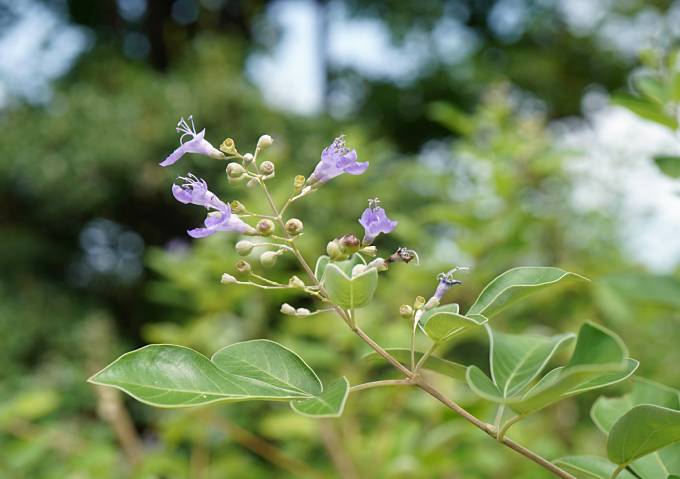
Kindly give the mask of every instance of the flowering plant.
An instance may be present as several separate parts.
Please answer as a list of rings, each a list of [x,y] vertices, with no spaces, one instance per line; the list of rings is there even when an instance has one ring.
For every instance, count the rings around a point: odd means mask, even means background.
[[[399,377],[351,385],[345,376],[323,383],[303,358],[285,346],[263,338],[228,345],[209,357],[180,345],[154,344],[126,353],[90,378],[90,382],[120,389],[143,403],[159,407],[188,407],[220,402],[259,400],[287,402],[296,413],[317,418],[341,416],[349,396],[370,388],[392,386],[417,387],[488,435],[558,477],[638,477],[650,479],[646,467],[649,454],[657,454],[666,471],[674,471],[677,448],[664,455],[680,441],[680,393],[650,382],[637,382],[632,396],[619,400],[600,399],[593,408],[593,418],[608,437],[608,458],[574,455],[551,462],[507,437],[512,425],[550,405],[573,396],[621,382],[633,375],[638,366],[617,334],[593,322],[584,322],[577,334],[569,333],[549,337],[506,333],[491,328],[491,320],[511,304],[529,294],[568,280],[586,280],[577,274],[554,267],[517,267],[493,279],[464,313],[458,304],[444,302],[448,291],[462,283],[458,278],[464,267],[452,267],[437,277],[429,298],[419,296],[404,303],[395,315],[408,321],[411,342],[401,348],[384,348],[361,328],[360,310],[372,302],[381,277],[395,267],[416,267],[419,254],[405,246],[383,256],[375,243],[380,234],[390,234],[398,225],[375,198],[357,220],[364,229],[362,240],[351,232],[329,241],[325,253],[318,255],[313,268],[297,244],[305,229],[302,220],[284,216],[290,205],[310,195],[344,173],[359,175],[367,170],[369,162],[359,162],[357,152],[347,146],[344,137],[338,137],[321,153],[321,159],[309,177],[295,176],[289,198],[279,207],[272,197],[266,184],[275,178],[275,164],[261,159],[274,140],[268,135],[261,136],[253,153],[239,154],[233,139],[226,139],[217,150],[205,138],[205,129],[196,134],[193,119],[181,120],[176,130],[193,139],[181,144],[161,165],[173,165],[187,152],[227,161],[226,173],[229,183],[244,182],[261,190],[271,211],[254,213],[237,201],[226,203],[209,190],[207,183],[189,172],[170,188],[178,202],[200,206],[208,210],[203,226],[186,231],[192,238],[203,238],[221,231],[242,237],[234,244],[238,254],[245,257],[260,251],[258,268],[243,259],[236,264],[235,271],[223,273],[220,281],[228,287],[247,286],[268,290],[297,289],[320,303],[316,310],[282,304],[281,314],[303,317],[332,313],[373,351],[363,359],[390,364]],[[474,330],[485,331],[491,347],[487,368],[451,362],[437,355],[438,349],[465,333]],[[437,387],[430,376],[431,371],[465,383],[476,395],[497,405],[496,419],[490,423],[471,414]],[[292,255],[300,265],[302,278],[293,275],[286,283],[274,281],[256,269],[273,267],[281,255]],[[566,365],[544,372],[556,354],[573,343],[573,351]],[[415,350],[417,334],[428,336],[431,346],[424,351]]]

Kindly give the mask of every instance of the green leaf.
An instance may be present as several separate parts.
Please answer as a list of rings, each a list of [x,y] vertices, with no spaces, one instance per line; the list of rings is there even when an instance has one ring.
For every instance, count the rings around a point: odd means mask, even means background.
[[[656,164],[662,172],[669,176],[673,178],[680,178],[680,156],[660,155],[653,158]]]
[[[471,328],[484,324],[488,319],[480,315],[465,316],[458,313],[459,308],[457,304],[450,304],[433,308],[425,312],[419,320],[419,324],[426,334],[433,340],[437,342],[445,341]]]
[[[344,271],[341,266],[335,263],[329,263],[326,267],[324,275],[323,286],[328,293],[331,300],[336,304],[344,308],[349,309],[358,308],[364,306],[370,302],[376,290],[378,281],[378,274],[376,268],[371,268],[358,274],[350,276],[351,272]]]
[[[141,402],[158,407],[185,407],[207,404],[219,401],[278,400],[304,399],[321,392],[321,384],[313,371],[293,352],[271,341],[259,340],[232,345],[215,354],[216,362],[189,348],[173,345],[150,345],[125,354],[89,379],[91,383],[115,387],[125,392]],[[265,358],[252,359],[258,354],[264,354]],[[273,366],[266,366],[265,361],[270,361]]]
[[[490,362],[493,381],[503,397],[507,398],[518,395],[528,387],[543,370],[559,348],[574,339],[575,335],[570,333],[551,337],[545,337],[530,335],[519,335],[495,332],[486,324],[490,342]]]
[[[329,385],[322,393],[315,397],[309,399],[290,402],[291,408],[296,412],[300,414],[319,418],[324,417],[337,417],[341,416],[349,393],[349,382],[345,377],[341,377]]]
[[[469,316],[483,315],[489,318],[495,315],[516,301],[527,295],[540,290],[571,276],[585,280],[582,276],[553,267],[519,267],[507,271],[497,277],[487,285],[465,315]]]
[[[323,274],[327,266],[330,262],[330,258],[326,255],[321,255],[317,260],[314,271],[314,274],[318,281],[322,282],[323,278]]]
[[[610,479],[617,466],[603,458],[595,456],[571,456],[564,457],[554,461],[554,464],[581,479]],[[636,476],[625,470],[618,475],[618,479],[635,479]]]
[[[650,404],[635,406],[615,422],[609,433],[607,444],[607,451],[609,459],[618,464],[628,464],[636,459],[656,451],[670,444],[680,441],[680,411]]]
[[[519,392],[510,397],[505,396],[502,390],[476,366],[470,366],[466,374],[467,381],[472,390],[480,396],[491,401],[508,405],[515,411],[523,415],[534,412],[563,399],[586,391],[603,387],[622,381],[631,375],[638,366],[637,361],[626,358],[627,350],[618,336],[602,327],[586,322],[580,327],[575,349],[570,360],[566,366],[553,369],[528,390]]]
[[[668,127],[675,130],[678,126],[678,120],[665,112],[662,105],[657,104],[642,98],[635,97],[621,94],[613,97],[611,101],[615,104],[626,108],[640,117]]]
[[[250,378],[291,392],[297,395],[317,395],[322,392],[322,384],[312,369],[294,352],[275,342],[263,339],[257,339],[233,344],[219,350],[212,356],[211,361],[221,369],[242,377]]]
[[[421,367],[465,382],[466,366],[434,356],[430,356]],[[404,348],[387,348],[386,351],[392,355],[396,360],[405,365],[410,367],[410,359],[411,361],[410,349]],[[363,359],[372,363],[381,364],[388,364],[386,360],[376,352],[372,352],[363,356]],[[415,357],[416,363],[422,356],[423,352],[415,351]]]

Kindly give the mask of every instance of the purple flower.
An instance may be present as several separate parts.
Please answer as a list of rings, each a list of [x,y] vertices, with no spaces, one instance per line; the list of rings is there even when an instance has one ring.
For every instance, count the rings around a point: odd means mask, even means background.
[[[397,226],[397,222],[389,219],[386,214],[384,209],[379,206],[379,201],[377,198],[369,201],[369,207],[365,209],[359,221],[360,224],[364,227],[365,233],[362,244],[366,245],[370,245],[379,234],[382,233],[388,234]]]
[[[195,153],[205,155],[217,159],[224,159],[225,155],[217,149],[212,146],[208,141],[204,139],[205,133],[205,129],[201,130],[200,132],[196,133],[192,115],[188,117],[191,127],[184,118],[181,118],[176,128],[176,131],[182,133],[180,140],[180,146],[171,153],[160,165],[164,167],[176,163],[186,153]],[[183,142],[186,135],[191,137],[190,141]]]
[[[207,183],[193,175],[189,174],[184,178],[180,178],[185,181],[181,185],[173,184],[172,189],[173,196],[182,203],[199,205],[211,210],[204,221],[205,227],[191,229],[186,232],[194,238],[202,238],[213,234],[218,231],[222,231],[235,232],[247,234],[256,234],[255,229],[243,221],[236,215],[231,213],[231,207],[218,198],[215,194],[208,190]]]
[[[457,267],[445,273],[440,273],[437,277],[439,282],[437,287],[430,301],[435,300],[437,305],[440,302],[445,293],[453,286],[462,284],[462,281],[457,280],[453,277],[454,273],[460,271],[464,271],[468,269],[467,267]]]
[[[348,173],[354,175],[361,175],[368,167],[368,162],[357,162],[357,155],[355,150],[351,150],[345,146],[344,136],[340,136],[334,140],[332,144],[323,150],[320,161],[309,179],[309,183],[314,183],[318,182],[322,183],[326,182],[343,173]]]

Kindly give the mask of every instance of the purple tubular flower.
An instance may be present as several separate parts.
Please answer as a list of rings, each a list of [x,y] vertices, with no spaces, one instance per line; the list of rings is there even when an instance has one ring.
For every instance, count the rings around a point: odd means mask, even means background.
[[[209,236],[218,231],[234,232],[248,234],[255,234],[256,232],[254,228],[243,221],[236,215],[231,213],[231,207],[218,198],[215,194],[208,190],[207,183],[203,180],[191,174],[184,178],[180,178],[185,182],[181,185],[173,184],[172,189],[173,196],[182,203],[187,204],[193,204],[204,207],[210,210],[204,222],[205,227],[192,229],[187,231],[190,236],[196,238],[201,238]]]
[[[205,133],[205,128],[196,134],[192,115],[188,117],[191,127],[183,117],[179,120],[176,131],[182,134],[180,138],[180,146],[171,153],[165,160],[159,164],[164,167],[171,165],[178,161],[186,153],[195,153],[205,155],[217,159],[225,159],[224,154],[212,146],[208,141],[204,139]],[[186,135],[191,137],[190,141],[183,142]]]
[[[317,182],[324,183],[344,173],[355,175],[361,175],[368,167],[369,162],[357,162],[357,155],[355,150],[351,150],[345,146],[344,136],[340,136],[334,140],[332,144],[323,150],[320,161],[315,168],[314,172],[310,175],[309,182],[313,183]]]
[[[386,214],[385,210],[379,206],[379,201],[377,198],[369,201],[369,207],[365,209],[359,221],[360,224],[364,227],[365,233],[362,244],[366,245],[370,245],[379,234],[382,233],[388,234],[397,226],[397,222],[389,219]]]
[[[442,274],[438,278],[439,282],[434,294],[433,297],[440,301],[446,292],[452,287],[456,285],[462,284],[462,282],[458,280],[454,280],[446,275]]]

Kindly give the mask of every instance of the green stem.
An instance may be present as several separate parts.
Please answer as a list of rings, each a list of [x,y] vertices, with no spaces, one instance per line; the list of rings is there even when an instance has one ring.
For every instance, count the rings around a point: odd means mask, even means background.
[[[616,478],[627,466],[627,464],[622,464],[617,467],[610,477],[610,479],[616,479]]]
[[[415,366],[414,373],[417,373],[420,369],[425,363],[429,357],[433,354],[439,343],[435,342],[434,342],[425,352],[418,362]]]
[[[350,392],[356,392],[361,390],[379,387],[390,386],[413,385],[413,381],[409,379],[396,379],[392,380],[387,380],[375,381],[361,384],[350,387]]]
[[[525,417],[522,415],[517,415],[507,421],[499,431],[498,433],[498,437],[497,437],[499,441],[502,441],[510,427]]]

